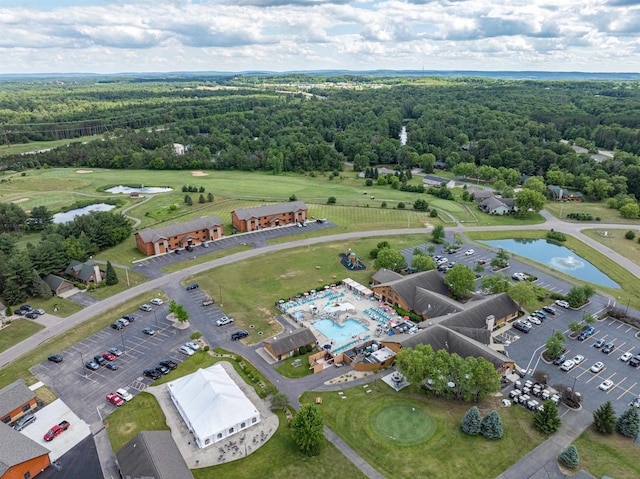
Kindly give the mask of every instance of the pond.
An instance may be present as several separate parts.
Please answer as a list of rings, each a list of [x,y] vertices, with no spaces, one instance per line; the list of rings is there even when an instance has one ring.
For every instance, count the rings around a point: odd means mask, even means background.
[[[145,186],[137,187],[132,187],[124,186],[120,185],[120,186],[113,187],[106,190],[106,192],[117,194],[129,194],[134,192],[151,194],[169,192],[174,190],[168,187],[143,187]]]
[[[531,239],[509,239],[505,240],[495,240],[482,242],[493,247],[500,248],[523,257],[528,258],[556,270],[585,281],[603,286],[615,288],[620,288],[620,286],[606,275],[590,263],[577,255],[572,251],[565,247],[549,241],[542,239],[535,240]]]
[[[75,209],[66,212],[54,214],[53,217],[53,223],[60,224],[72,221],[75,217],[83,215],[95,211],[109,211],[117,207],[114,205],[102,203],[98,203]]]

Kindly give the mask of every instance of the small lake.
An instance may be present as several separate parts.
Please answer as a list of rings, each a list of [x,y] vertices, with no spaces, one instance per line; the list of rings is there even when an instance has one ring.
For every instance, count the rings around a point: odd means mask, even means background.
[[[117,194],[129,194],[134,192],[151,194],[169,192],[174,190],[168,187],[135,187],[129,187],[120,185],[120,186],[110,188],[105,191],[107,192]]]
[[[53,223],[58,224],[66,223],[73,220],[75,217],[83,215],[95,211],[109,211],[117,207],[114,205],[102,203],[97,204],[89,205],[85,207],[72,210],[62,213],[58,213],[53,216]]]
[[[620,286],[590,263],[577,255],[572,251],[567,248],[543,239],[509,239],[503,240],[482,241],[487,244],[493,247],[500,248],[523,257],[528,258],[556,270],[575,277],[579,279],[603,286],[615,288],[620,288]]]

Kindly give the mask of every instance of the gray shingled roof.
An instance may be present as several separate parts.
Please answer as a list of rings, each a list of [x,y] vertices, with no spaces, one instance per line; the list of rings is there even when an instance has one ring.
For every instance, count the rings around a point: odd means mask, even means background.
[[[500,199],[494,196],[490,196],[484,200],[480,203],[480,207],[481,207],[487,210],[491,210],[500,207],[504,207],[508,208],[508,206]]]
[[[392,287],[395,292],[403,299],[410,309],[418,311],[415,306],[423,307],[428,305],[428,298],[425,302],[424,292],[434,292],[446,297],[450,292],[444,282],[442,275],[436,270],[433,270],[405,276],[399,279],[378,285],[374,289],[384,286]]]
[[[29,438],[21,433],[4,424],[0,424],[0,476],[4,475],[10,468],[29,460],[49,453],[49,450]]]
[[[65,274],[72,276],[82,281],[86,281],[94,276],[95,272],[94,266],[97,264],[93,260],[89,260],[83,263],[73,259],[65,271]]]
[[[20,407],[35,397],[35,395],[26,385],[24,379],[19,379],[0,390],[0,416],[1,418],[15,409]]]
[[[167,226],[153,229],[145,228],[137,233],[145,243],[152,243],[162,239],[167,239],[174,236],[177,236],[194,231],[213,228],[215,226],[221,226],[224,224],[218,216],[213,215],[213,216],[202,217],[180,223],[173,223]]]
[[[170,431],[142,431],[119,450],[116,454],[121,473],[125,479],[193,479],[193,475],[188,468],[173,439]]]
[[[68,281],[59,276],[51,274],[49,274],[44,277],[44,280],[50,288],[51,290],[55,291],[62,284]]]
[[[474,328],[479,329],[486,328],[486,318],[492,314],[496,318],[501,318],[509,315],[519,310],[518,305],[509,297],[507,293],[501,293],[496,295],[488,297],[478,301],[470,301],[465,306],[465,310],[441,320],[443,325],[453,327]]]
[[[472,188],[474,189],[469,189],[469,193],[474,195],[474,200],[478,203],[482,202],[485,199],[489,197],[494,196],[494,192],[489,190],[483,190]]]
[[[289,202],[275,204],[265,205],[253,208],[239,209],[235,210],[235,213],[239,220],[248,220],[252,218],[257,218],[279,214],[299,211],[300,210],[307,210],[306,204],[302,201],[295,201]]]
[[[314,343],[316,339],[313,333],[308,328],[301,328],[289,333],[285,333],[276,339],[264,341],[264,343],[270,345],[275,355],[284,354],[299,348],[299,347]]]
[[[375,273],[372,277],[372,281],[376,281],[380,283],[385,283],[397,280],[403,278],[403,275],[400,274],[386,268],[382,268]]]

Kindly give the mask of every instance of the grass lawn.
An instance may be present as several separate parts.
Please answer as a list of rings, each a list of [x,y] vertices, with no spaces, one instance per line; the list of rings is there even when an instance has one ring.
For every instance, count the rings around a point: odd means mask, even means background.
[[[312,352],[283,360],[275,369],[283,376],[289,378],[300,378],[312,374],[312,372],[309,366],[309,356],[316,353],[318,351],[312,351]],[[293,363],[298,360],[301,361],[301,366],[293,367]]]
[[[0,330],[0,352],[4,351],[27,338],[44,328],[44,326],[29,320],[20,318],[22,319],[11,320],[11,323]]]
[[[637,219],[633,220],[622,218],[617,210],[607,207],[606,201],[594,202],[589,201],[579,202],[554,202],[548,201],[545,205],[545,209],[559,219],[562,213],[562,219],[566,219],[566,215],[570,213],[582,213],[591,214],[595,218],[600,217],[602,223],[635,223],[640,225],[640,220]]]
[[[154,396],[150,393],[142,392],[135,396],[132,400],[122,407],[116,410],[105,419],[105,425],[110,442],[114,452],[116,452],[130,440],[142,431],[155,430],[170,430],[166,423],[166,418]]]
[[[29,298],[26,302],[36,308],[42,308],[48,313],[53,314],[59,317],[67,317],[83,309],[81,306],[67,299],[59,297],[52,297],[47,299],[37,298]]]
[[[380,380],[371,384],[371,393],[367,394],[364,388],[358,387],[343,390],[347,399],[341,399],[337,392],[307,392],[302,395],[301,402],[314,402],[317,396],[323,397],[322,410],[326,424],[352,447],[370,464],[388,478],[414,478],[423,477],[448,479],[454,477],[462,477],[460,471],[472,471],[474,479],[495,478],[545,439],[533,429],[533,415],[522,408],[499,409],[505,436],[498,442],[465,435],[460,426],[462,418],[472,404],[434,399],[428,399],[425,395],[408,392],[397,393]],[[389,437],[398,425],[390,425],[379,429],[380,413],[398,405],[403,405],[404,422],[409,430],[399,432],[410,438],[415,429],[416,421],[424,423],[424,428],[432,428],[429,417],[436,423],[431,439],[426,433],[421,444],[399,446],[393,438]],[[500,406],[498,400],[494,398],[479,406],[483,415]],[[412,414],[423,415],[417,419],[412,418]]]
[[[382,240],[388,240],[393,248],[400,249],[422,243],[427,239],[425,235],[407,235],[407,236],[387,238],[383,237],[358,239],[299,248],[257,257],[234,264],[219,267],[186,279],[185,284],[196,281],[205,292],[219,302],[219,294],[221,289],[225,314],[234,317],[237,326],[250,332],[247,343],[255,343],[280,332],[278,323],[268,324],[279,311],[275,307],[276,301],[349,277],[363,284],[369,284],[371,276],[375,272],[372,260],[368,259],[368,254]],[[350,248],[362,258],[368,269],[363,271],[353,271],[345,269],[339,262],[339,253],[346,252]],[[249,324],[254,324],[256,328],[249,328]]]
[[[623,436],[617,433],[609,436],[599,434],[590,427],[574,442],[580,457],[580,463],[579,468],[587,471],[597,478],[606,476],[618,478],[627,478],[640,477],[640,463],[637,459],[638,455],[638,446],[634,444],[632,439]]]
[[[285,478],[308,478],[315,477],[325,479],[363,479],[367,477],[361,472],[349,461],[331,443],[325,443],[320,455],[313,457],[306,457],[301,454],[294,442],[283,413],[279,412],[279,427],[269,441],[259,449],[246,458],[213,467],[191,470],[196,479],[250,479]]]
[[[133,270],[125,271],[124,269],[113,266],[119,280],[118,284],[107,286],[105,282],[103,286],[97,289],[88,291],[88,294],[93,297],[101,300],[118,294],[130,288],[146,282],[147,278],[143,275]],[[127,282],[127,274],[129,280]]]
[[[59,140],[43,141],[37,141],[26,143],[11,144],[8,148],[5,144],[0,149],[0,156],[6,156],[45,149],[49,149],[54,148],[72,143],[83,142],[87,142],[93,140],[93,136],[78,137],[80,138]]]
[[[636,232],[636,238],[632,240],[626,240],[624,236],[628,229],[623,229],[607,230],[608,235],[606,237],[598,234],[599,230],[596,229],[582,230],[583,233],[591,238],[608,247],[637,264],[640,265],[640,244],[637,240],[640,235],[640,233],[637,228],[632,228],[630,229]]]

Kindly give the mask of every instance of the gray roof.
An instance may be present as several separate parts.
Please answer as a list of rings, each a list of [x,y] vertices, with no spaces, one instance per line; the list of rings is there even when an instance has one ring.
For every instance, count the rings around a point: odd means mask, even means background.
[[[492,210],[496,208],[502,207],[509,208],[502,200],[494,196],[490,196],[480,202],[480,207],[487,210]]]
[[[71,284],[70,282],[59,276],[51,274],[49,274],[44,277],[44,280],[50,288],[51,290],[55,291],[61,285],[66,282]]]
[[[283,203],[264,205],[254,208],[238,209],[234,211],[239,220],[248,220],[252,218],[259,218],[278,214],[294,212],[301,210],[307,210],[306,204],[302,201],[292,201]]]
[[[20,407],[34,398],[35,394],[27,387],[23,379],[19,379],[0,390],[0,416],[1,418],[15,409]]]
[[[481,329],[486,328],[486,318],[491,315],[498,319],[509,315],[519,310],[519,306],[511,299],[507,293],[501,293],[496,295],[488,297],[478,301],[470,301],[465,306],[465,310],[450,316],[442,320],[442,324],[449,327],[457,327]]]
[[[269,340],[264,341],[265,344],[269,344],[275,355],[284,354],[309,344],[315,343],[316,339],[313,333],[308,328],[300,328],[289,333],[285,333],[279,337]]]
[[[374,287],[374,290],[382,286],[389,286],[402,298],[410,309],[418,311],[417,307],[428,307],[428,297],[426,300],[424,292],[435,293],[445,297],[449,295],[449,290],[445,284],[442,275],[436,270],[427,271],[404,276],[399,279],[386,282]]]
[[[0,424],[0,476],[5,474],[12,467],[37,457],[48,454],[49,450],[29,438],[21,433],[4,424]]]
[[[494,192],[490,190],[483,190],[475,188],[469,188],[469,193],[474,195],[474,200],[479,203],[483,201],[485,199],[489,197],[494,196]]]
[[[214,216],[201,217],[188,221],[180,223],[173,223],[163,227],[152,229],[146,228],[136,233],[146,243],[154,243],[161,239],[167,239],[171,237],[176,236],[195,231],[206,229],[210,229],[216,226],[221,226],[224,224],[218,216],[212,215]]]
[[[402,277],[404,276],[391,270],[385,269],[387,268],[382,268],[375,273],[372,277],[372,281],[380,283],[385,283],[404,278]]]
[[[169,431],[142,431],[119,450],[116,454],[119,467],[124,479],[193,479],[193,476],[178,449]]]
[[[89,260],[83,263],[73,259],[65,271],[65,274],[72,276],[81,280],[82,281],[87,281],[95,275],[95,268],[94,268],[96,264],[93,260]]]

